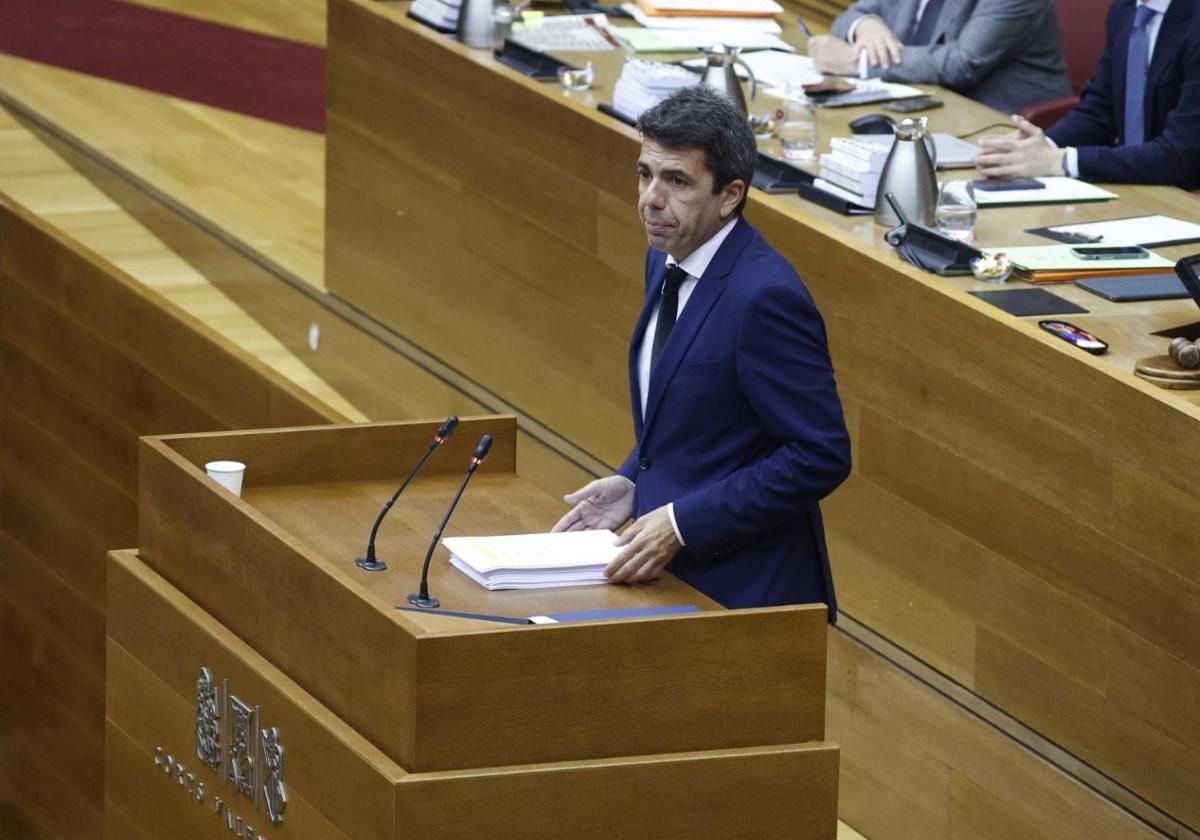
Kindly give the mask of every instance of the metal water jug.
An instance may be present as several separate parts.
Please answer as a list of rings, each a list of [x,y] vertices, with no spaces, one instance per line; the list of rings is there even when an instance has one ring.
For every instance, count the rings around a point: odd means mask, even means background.
[[[496,4],[495,0],[462,0],[459,14],[457,30],[457,39],[469,47],[492,49],[495,45],[495,18]]]
[[[756,97],[757,85],[752,69],[739,57],[740,48],[727,47],[721,44],[716,44],[711,48],[703,50],[707,58],[707,64],[702,75],[701,84],[716,90],[733,102],[743,116],[748,116],[749,110],[734,65],[739,64],[747,71],[751,84],[751,101]]]
[[[896,128],[895,137],[881,174],[875,206],[875,223],[891,227],[900,224],[900,220],[885,197],[889,193],[893,194],[910,221],[933,227],[938,188],[934,161],[930,150],[932,145],[927,130],[927,117],[905,118]]]

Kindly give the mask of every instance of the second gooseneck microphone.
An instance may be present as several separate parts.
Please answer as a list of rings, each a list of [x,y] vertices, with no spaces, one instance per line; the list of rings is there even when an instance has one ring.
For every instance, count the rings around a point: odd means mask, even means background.
[[[458,416],[450,416],[440,425],[428,450],[415,466],[401,485],[385,504],[378,515],[372,528],[365,555],[357,558],[355,562],[358,567],[370,571],[385,571],[388,565],[376,558],[375,540],[380,526],[387,513],[436,450],[452,436],[459,422]]]
[[[448,523],[472,476],[485,459],[493,443],[492,435],[484,434],[477,445],[463,481],[430,545],[425,558],[420,585],[419,593],[410,594],[407,599],[411,604],[424,609],[434,609],[440,607],[440,601],[430,595],[428,582],[430,565],[432,555]]]

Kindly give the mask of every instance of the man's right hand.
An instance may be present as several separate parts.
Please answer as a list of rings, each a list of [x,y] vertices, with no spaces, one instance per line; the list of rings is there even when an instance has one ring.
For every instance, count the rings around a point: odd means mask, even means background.
[[[866,52],[871,65],[886,70],[892,65],[901,63],[902,55],[902,44],[881,18],[870,15],[860,18],[854,30],[854,46]]]
[[[858,48],[831,35],[817,35],[808,40],[808,52],[817,70],[823,73],[839,75],[853,75],[857,72]]]
[[[614,475],[594,480],[578,490],[563,497],[564,501],[575,506],[554,525],[552,532],[607,529],[616,530],[632,516],[634,503],[634,484],[623,476]]]

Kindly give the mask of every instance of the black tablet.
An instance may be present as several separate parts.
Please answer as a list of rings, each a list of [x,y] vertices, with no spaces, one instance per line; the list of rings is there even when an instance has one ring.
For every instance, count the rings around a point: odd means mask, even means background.
[[[1175,266],[1176,273],[1195,302],[1200,308],[1200,253],[1180,259]]]
[[[1118,302],[1146,301],[1188,298],[1189,294],[1188,290],[1178,278],[1169,274],[1154,274],[1150,275],[1135,275],[1112,278],[1086,279],[1075,281],[1077,286],[1111,301]]]

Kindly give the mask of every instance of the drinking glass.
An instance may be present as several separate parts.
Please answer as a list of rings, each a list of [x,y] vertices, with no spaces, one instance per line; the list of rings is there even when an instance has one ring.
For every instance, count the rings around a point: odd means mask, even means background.
[[[977,216],[977,206],[972,185],[967,180],[947,180],[942,184],[935,209],[935,220],[938,230],[945,235],[964,242],[972,242]]]
[[[813,157],[818,141],[818,132],[816,118],[811,102],[803,95],[787,95],[782,106],[783,116],[781,121],[777,122],[776,131],[785,157],[791,159],[807,160]]]

